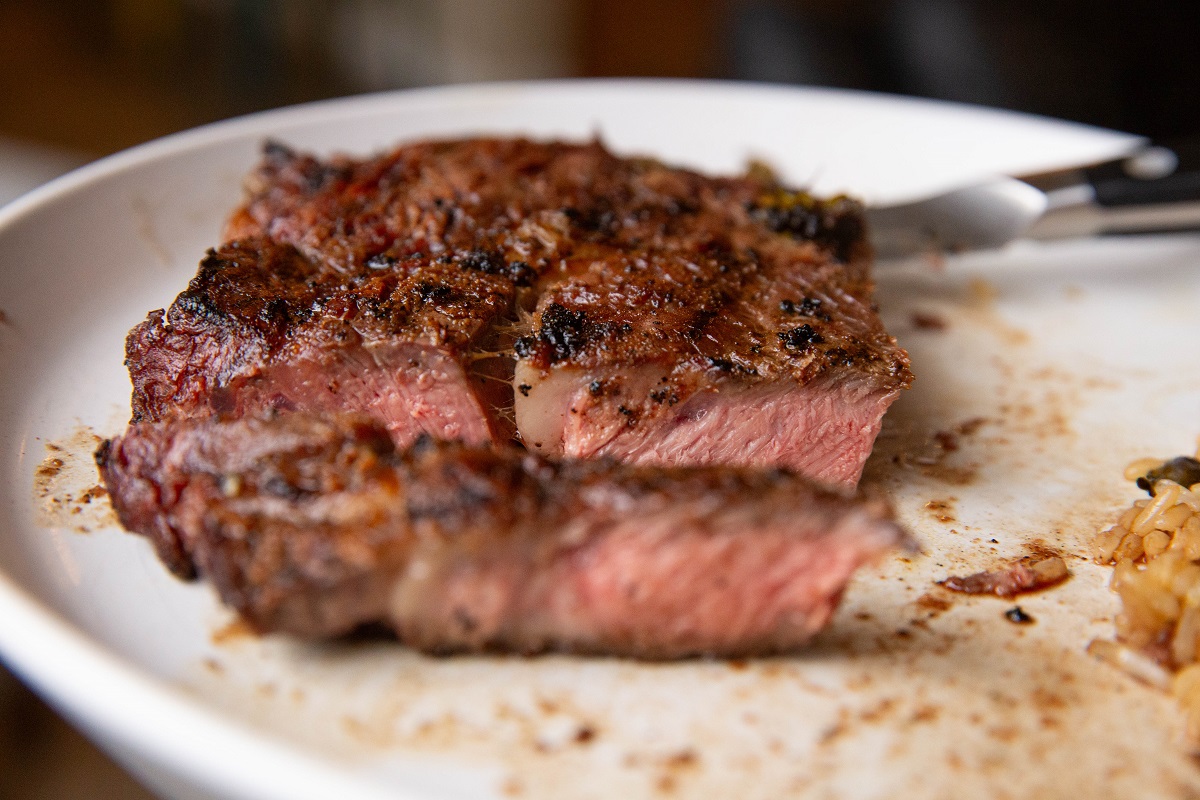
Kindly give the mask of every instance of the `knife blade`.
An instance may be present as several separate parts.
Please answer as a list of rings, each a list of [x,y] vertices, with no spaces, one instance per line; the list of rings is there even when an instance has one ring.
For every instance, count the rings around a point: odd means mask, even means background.
[[[1200,230],[1200,172],[1176,171],[1177,160],[1167,149],[1151,145],[1120,161],[1021,179],[1003,176],[983,180],[955,190],[910,203],[867,208],[866,214],[871,240],[879,260],[896,260],[922,255],[998,249],[1020,239],[1045,241],[1104,235]]]

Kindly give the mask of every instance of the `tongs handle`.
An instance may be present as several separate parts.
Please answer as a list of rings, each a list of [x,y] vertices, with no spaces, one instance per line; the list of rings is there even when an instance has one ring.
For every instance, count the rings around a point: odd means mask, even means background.
[[[1128,158],[1085,169],[1084,174],[1094,190],[1095,202],[1106,207],[1187,203],[1200,201],[1200,171],[1182,168],[1175,151],[1159,146],[1150,146]]]
[[[1200,171],[1179,168],[1178,156],[1170,149],[1156,145],[1150,145],[1124,159],[1070,172],[1036,178],[1029,181],[1046,191],[1049,209],[1027,234],[1031,238],[1047,240],[1083,236],[1200,230]]]

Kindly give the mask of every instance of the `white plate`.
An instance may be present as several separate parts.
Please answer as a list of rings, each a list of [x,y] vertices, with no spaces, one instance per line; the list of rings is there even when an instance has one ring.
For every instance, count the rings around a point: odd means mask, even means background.
[[[829,631],[806,654],[764,662],[648,665],[601,659],[422,658],[389,643],[313,647],[233,635],[207,589],[170,579],[141,540],[117,530],[77,495],[93,482],[85,433],[115,434],[128,416],[128,380],[121,363],[124,333],[151,309],[163,307],[184,285],[239,195],[239,183],[268,135],[316,151],[366,153],[418,136],[496,132],[584,138],[598,132],[612,148],[722,172],[763,157],[794,182],[886,201],[910,197],[993,173],[1023,173],[1114,157],[1136,143],[1130,136],[995,111],[880,96],[744,85],[667,82],[594,82],[461,87],[364,97],[266,113],[174,136],[90,165],[0,210],[0,652],[10,665],[155,788],[177,797],[283,798],[648,797],[664,794],[777,798],[797,793],[842,797],[1179,796],[1200,789],[1200,777],[1173,738],[1178,726],[1169,701],[1090,660],[1082,651],[1089,638],[1105,635],[1114,605],[1102,569],[1071,557],[1074,578],[1059,589],[1021,600],[1037,624],[1012,626],[995,598],[961,599],[942,609],[935,579],[991,566],[1037,540],[1081,556],[1098,523],[1133,495],[1119,473],[1133,456],[1190,451],[1200,430],[1199,242],[1183,237],[1018,248],[954,262],[944,273],[913,268],[880,276],[880,302],[891,329],[911,351],[918,383],[891,411],[868,475],[892,491],[901,517],[925,544],[925,556],[862,571]],[[53,496],[74,495],[50,525],[33,476],[52,442],[81,472],[57,476]],[[934,435],[983,418],[946,453]],[[935,456],[936,464],[896,464],[899,453]],[[944,321],[944,331],[914,324],[915,314]]]

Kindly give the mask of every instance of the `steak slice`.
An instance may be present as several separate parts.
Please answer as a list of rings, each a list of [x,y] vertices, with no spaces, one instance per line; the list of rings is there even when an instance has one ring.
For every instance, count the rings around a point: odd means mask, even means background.
[[[597,142],[575,144],[509,138],[416,142],[368,160],[337,156],[325,161],[273,144],[248,182],[248,199],[226,226],[228,238],[261,237],[293,246],[324,270],[355,275],[376,258],[404,261],[419,253],[472,265],[513,295],[509,318],[490,316],[464,306],[464,313],[498,326],[510,340],[514,331],[513,411],[519,436],[529,448],[553,457],[610,456],[639,463],[783,465],[824,482],[854,486],[888,407],[911,380],[907,356],[884,329],[872,305],[871,257],[860,206],[842,197],[824,201],[783,189],[764,169],[739,177],[710,177],[643,158],[618,158]]]
[[[363,624],[382,622],[415,648],[433,652],[507,650],[528,653],[557,650],[651,658],[772,653],[796,649],[827,623],[854,569],[907,539],[880,500],[847,497],[787,472],[714,467],[670,468],[634,467],[607,460],[552,462],[514,447],[494,448],[422,440],[406,452],[396,451],[385,429],[367,418],[284,415],[225,422],[195,418],[139,423],[98,451],[97,459],[122,524],[150,538],[178,575],[200,574],[257,629],[317,637],[344,634]]]
[[[385,423],[398,444],[407,444],[422,434],[474,442],[511,438],[511,424],[494,409],[511,405],[511,360],[488,355],[487,348],[498,346],[494,321],[512,313],[513,282],[463,267],[451,259],[435,263],[424,257],[381,259],[353,274],[332,271],[304,256],[292,246],[257,237],[229,244],[208,253],[186,291],[179,295],[166,312],[154,311],[127,336],[127,362],[134,388],[132,404],[134,421],[154,421],[182,415],[242,417],[269,409],[368,413]]]
[[[881,425],[883,414],[910,380],[907,355],[886,332],[873,307],[860,208],[846,200],[823,202],[778,191],[760,195],[672,173],[656,183],[671,197],[691,197],[691,212],[639,233],[631,243],[621,234],[578,257],[579,263],[544,280],[531,334],[517,341],[515,416],[525,442],[542,453],[578,457],[605,455],[638,463],[780,465],[832,484],[855,485]],[[783,206],[805,214],[803,223],[779,215]]]

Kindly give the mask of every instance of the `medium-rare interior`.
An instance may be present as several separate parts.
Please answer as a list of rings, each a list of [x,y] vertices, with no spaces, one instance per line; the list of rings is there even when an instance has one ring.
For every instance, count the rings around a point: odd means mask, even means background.
[[[166,562],[182,577],[201,573],[256,629],[315,637],[345,634],[364,624],[383,622],[404,642],[430,652],[501,650],[529,653],[557,650],[654,658],[772,653],[795,649],[826,624],[855,568],[907,539],[881,500],[850,499],[788,472],[715,466],[667,468],[635,467],[607,459],[555,461],[512,447],[474,446],[423,439],[406,451],[397,451],[385,427],[370,418],[293,413],[225,422],[198,418],[138,424],[102,448],[97,457],[122,525],[151,539]]]

